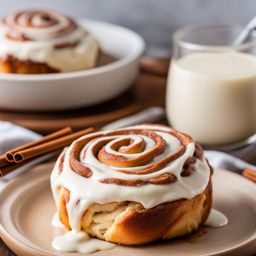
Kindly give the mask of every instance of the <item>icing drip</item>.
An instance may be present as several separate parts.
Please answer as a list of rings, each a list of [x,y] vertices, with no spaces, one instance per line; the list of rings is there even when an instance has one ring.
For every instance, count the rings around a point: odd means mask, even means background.
[[[221,212],[217,210],[212,208],[210,213],[204,225],[209,227],[216,228],[224,226],[228,224],[228,218]]]
[[[111,249],[116,246],[112,243],[106,242],[95,238],[91,239],[89,235],[87,233],[83,232],[69,231],[62,235],[60,235],[54,238],[52,242],[52,247],[57,250],[59,251],[66,252],[71,252],[92,253],[101,250],[106,250]],[[54,228],[58,228],[62,229],[64,228],[58,217],[57,213],[55,213],[52,219],[51,223]]]
[[[64,160],[61,155],[57,162],[51,176],[51,184],[56,204],[59,196],[59,188],[63,187],[70,191],[69,201],[66,205],[71,228],[76,231],[80,231],[80,223],[82,216],[86,210],[91,204],[96,203],[103,204],[113,202],[132,201],[140,203],[146,208],[151,208],[159,204],[176,200],[183,198],[190,199],[204,191],[208,184],[211,170],[203,154],[199,154],[200,150],[195,144],[190,137],[177,132],[168,127],[157,125],[139,125],[115,131],[106,131],[89,134],[72,143],[72,144],[64,153]],[[186,167],[185,163],[190,158],[194,159],[188,175],[181,175]],[[100,159],[99,155],[100,149],[107,153],[104,157]],[[165,180],[166,173],[175,178]],[[141,182],[136,184],[131,184],[128,182],[136,180]],[[102,182],[107,179],[114,182]],[[113,164],[106,163],[106,159]],[[156,182],[149,182],[153,179]],[[118,182],[120,179],[123,183]],[[167,163],[164,159],[168,159]]]
[[[52,219],[51,223],[53,227],[59,228],[63,228],[63,225],[59,219],[58,215],[56,214],[58,213],[55,213]]]

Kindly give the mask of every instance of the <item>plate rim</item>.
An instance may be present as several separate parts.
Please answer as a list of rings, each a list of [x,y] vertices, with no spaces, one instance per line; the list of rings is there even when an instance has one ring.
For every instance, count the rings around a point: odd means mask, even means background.
[[[11,250],[18,248],[17,252],[18,251],[24,253],[20,255],[35,255],[36,248],[24,243],[18,239],[12,236],[11,232],[9,232],[1,221],[1,207],[0,209],[0,237],[6,244]],[[6,200],[2,198],[2,192],[7,190],[17,182],[21,180],[26,178],[26,176],[31,176],[31,171],[34,179],[36,178],[49,175],[54,164],[54,162],[49,162],[51,163],[46,163],[35,166],[29,171],[22,174],[8,182],[0,190],[0,202]],[[247,250],[256,248],[256,230],[255,233],[250,237],[244,240],[233,247],[229,249],[226,249],[207,254],[205,254],[209,256],[220,255],[232,255],[231,253],[235,252],[238,250]],[[219,173],[223,172],[234,177],[244,183],[256,191],[256,185],[251,181],[236,173],[223,169],[216,168],[213,170]],[[42,248],[39,249],[41,250],[36,252],[38,256],[43,255],[61,256],[62,255],[78,255],[75,253],[71,253],[67,254],[56,252],[49,251]],[[42,172],[38,171],[42,168],[49,168],[49,171]],[[250,198],[256,202],[256,199],[250,196]],[[38,244],[32,243],[36,245]]]

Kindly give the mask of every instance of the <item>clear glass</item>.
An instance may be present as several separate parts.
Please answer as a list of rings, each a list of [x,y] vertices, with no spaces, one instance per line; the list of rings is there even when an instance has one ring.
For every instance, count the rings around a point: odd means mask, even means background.
[[[239,141],[246,138],[256,132],[256,34],[252,34],[244,44],[234,45],[235,40],[241,31],[242,27],[226,26],[198,26],[183,29],[176,31],[173,36],[173,56],[168,77],[168,84],[166,100],[167,114],[168,119],[172,127],[189,134],[196,140],[201,143],[207,145],[213,145],[228,144]]]

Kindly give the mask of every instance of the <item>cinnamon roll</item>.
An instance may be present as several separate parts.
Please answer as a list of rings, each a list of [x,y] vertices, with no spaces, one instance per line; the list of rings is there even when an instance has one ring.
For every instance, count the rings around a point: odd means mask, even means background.
[[[57,207],[58,217],[67,230],[85,232],[91,236],[111,242],[127,245],[136,245],[143,244],[160,239],[168,239],[188,234],[197,229],[202,225],[208,216],[212,205],[212,186],[211,181],[212,169],[204,155],[201,147],[193,141],[191,137],[166,126],[146,124],[129,127],[114,131],[104,131],[88,134],[75,141],[62,153],[57,161],[51,176],[51,186]]]
[[[95,67],[99,50],[99,46],[98,42],[91,33],[79,25],[72,19],[55,11],[37,10],[25,10],[12,13],[3,18],[0,23],[0,72],[9,73],[36,74],[46,73],[65,72],[75,71],[89,69]]]

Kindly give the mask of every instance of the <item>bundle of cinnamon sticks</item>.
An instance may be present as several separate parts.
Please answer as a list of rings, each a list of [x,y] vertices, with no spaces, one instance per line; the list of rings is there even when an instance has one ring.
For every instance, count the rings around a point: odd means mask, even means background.
[[[34,141],[13,149],[0,156],[0,177],[6,175],[27,163],[32,160],[40,156],[53,152],[57,152],[69,145],[76,139],[86,134],[93,132],[95,130],[92,128],[88,128],[74,133],[70,127],[67,127],[48,135],[38,140]]]
[[[244,168],[243,175],[244,177],[256,183],[256,172],[253,170],[246,168],[245,170]]]

